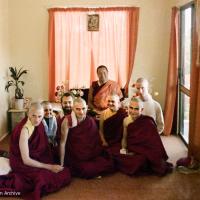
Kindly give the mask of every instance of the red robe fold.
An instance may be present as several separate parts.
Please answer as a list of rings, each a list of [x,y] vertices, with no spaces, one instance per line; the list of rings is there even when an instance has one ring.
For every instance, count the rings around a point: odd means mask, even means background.
[[[60,163],[60,148],[61,132],[61,127],[62,123],[65,118],[65,116],[57,118],[57,130],[55,139],[56,143],[56,144],[57,145],[52,147],[52,151],[55,163],[61,164]]]
[[[65,116],[61,117],[63,118],[57,118],[57,130],[55,139],[58,145],[59,143],[60,145],[61,135],[61,125],[63,121],[65,118]]]
[[[87,116],[85,120],[83,121],[77,126],[69,130],[66,146],[65,165],[69,165],[74,175],[85,178],[92,178],[100,175],[106,173],[113,172],[113,162],[107,153],[103,149],[100,143],[100,139],[98,129],[96,123],[93,118]]]
[[[10,164],[12,169],[11,173],[5,176],[0,176],[0,189],[4,188],[5,191],[10,190],[18,191],[23,195],[25,195],[26,199],[31,199],[38,200],[43,195],[47,193],[53,192],[68,184],[70,182],[71,178],[68,168],[66,168],[62,171],[58,173],[54,173],[48,170],[28,166],[23,163],[19,147],[19,140],[22,129],[28,118],[23,119],[16,127],[12,133],[10,148]],[[48,140],[44,130],[43,124],[41,122],[40,125],[35,128],[33,133],[29,139],[28,146],[29,144],[29,153],[30,157],[36,160],[44,163],[53,164],[53,157],[50,149],[48,144]]]
[[[121,143],[123,132],[123,120],[126,116],[127,118],[127,113],[124,109],[120,108],[115,115],[112,116],[104,121],[103,129],[104,135],[104,136],[106,140],[109,145],[107,149],[111,154],[114,154],[119,153],[121,147]]]
[[[167,162],[168,157],[163,145],[159,134],[158,134],[156,125],[152,117],[145,116],[142,115],[132,123],[128,125],[127,130],[127,148],[129,152],[134,152],[134,155],[119,155],[118,160],[118,166],[121,171],[129,175],[139,174],[146,173],[154,173],[158,175],[164,175],[172,170],[172,164]]]
[[[69,125],[72,126],[72,121],[71,114],[68,114],[66,115],[61,118],[57,118],[57,128],[56,137],[55,138],[58,145],[60,145],[61,135],[61,130],[62,122],[63,122],[65,118],[67,118]]]

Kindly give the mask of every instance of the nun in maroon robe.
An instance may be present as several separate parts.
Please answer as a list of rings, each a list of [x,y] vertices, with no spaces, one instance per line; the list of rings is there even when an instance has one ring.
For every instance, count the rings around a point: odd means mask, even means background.
[[[127,113],[124,109],[120,108],[119,109],[116,114],[110,117],[104,121],[103,126],[103,131],[104,137],[106,141],[108,144],[107,150],[113,155],[114,154],[118,154],[120,150],[121,146],[121,142],[123,133],[123,120],[126,116],[127,118]]]
[[[100,143],[100,139],[98,129],[96,123],[92,117],[86,116],[86,118],[75,127],[69,129],[69,131],[66,146],[65,161],[65,165],[69,165],[73,175],[88,179],[112,172],[114,167],[113,162],[111,158],[108,153],[104,150]]]
[[[1,190],[18,192],[26,198],[24,199],[30,199],[39,200],[42,195],[52,192],[56,191],[70,182],[71,176],[68,168],[64,168],[64,170],[58,173],[54,173],[48,170],[34,167],[28,166],[23,163],[19,146],[19,140],[21,131],[23,127],[27,120],[26,118],[20,122],[16,127],[12,133],[11,141],[10,146],[10,164],[13,171],[7,175],[0,176],[0,186]],[[29,154],[31,158],[40,162],[48,164],[53,164],[53,157],[51,153],[50,149],[48,145],[48,140],[44,130],[44,126],[41,122],[40,125],[36,126],[32,134],[29,139]]]
[[[172,171],[172,164],[167,162],[168,157],[163,145],[159,134],[158,134],[156,125],[153,119],[148,116],[140,115],[136,120],[128,125],[127,130],[127,149],[129,153],[126,155],[121,154],[117,157],[118,165],[119,170],[126,174],[130,175],[149,174],[165,175],[167,173]],[[130,155],[132,151],[133,155]]]

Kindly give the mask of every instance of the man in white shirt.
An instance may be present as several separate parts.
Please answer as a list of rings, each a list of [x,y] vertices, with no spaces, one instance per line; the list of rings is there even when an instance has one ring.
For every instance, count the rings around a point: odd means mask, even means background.
[[[162,110],[160,104],[152,98],[148,91],[149,85],[148,81],[144,78],[138,78],[136,82],[135,87],[137,90],[137,94],[143,102],[143,106],[144,108],[142,114],[144,115],[151,116],[155,121],[157,125],[157,128],[160,135],[163,132],[164,128],[164,120]]]

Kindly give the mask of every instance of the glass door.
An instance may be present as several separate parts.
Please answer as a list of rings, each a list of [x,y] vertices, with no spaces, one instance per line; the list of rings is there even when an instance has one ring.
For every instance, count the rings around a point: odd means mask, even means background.
[[[188,144],[189,137],[188,132],[189,134],[189,120],[190,98],[190,78],[192,58],[192,34],[193,24],[194,6],[193,4],[189,4],[181,8],[180,13],[180,53],[179,80],[179,133],[186,144]]]

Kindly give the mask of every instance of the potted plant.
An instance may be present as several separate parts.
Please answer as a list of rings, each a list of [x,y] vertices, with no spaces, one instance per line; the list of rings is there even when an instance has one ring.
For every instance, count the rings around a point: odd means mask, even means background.
[[[27,70],[24,70],[22,67],[18,69],[15,67],[9,67],[10,73],[11,73],[10,76],[12,79],[13,80],[9,80],[6,85],[5,88],[6,91],[9,92],[9,88],[12,86],[16,87],[15,88],[15,109],[23,109],[23,102],[24,104],[23,100],[24,92],[23,87],[25,83],[24,81],[20,80],[23,74],[27,74]]]

